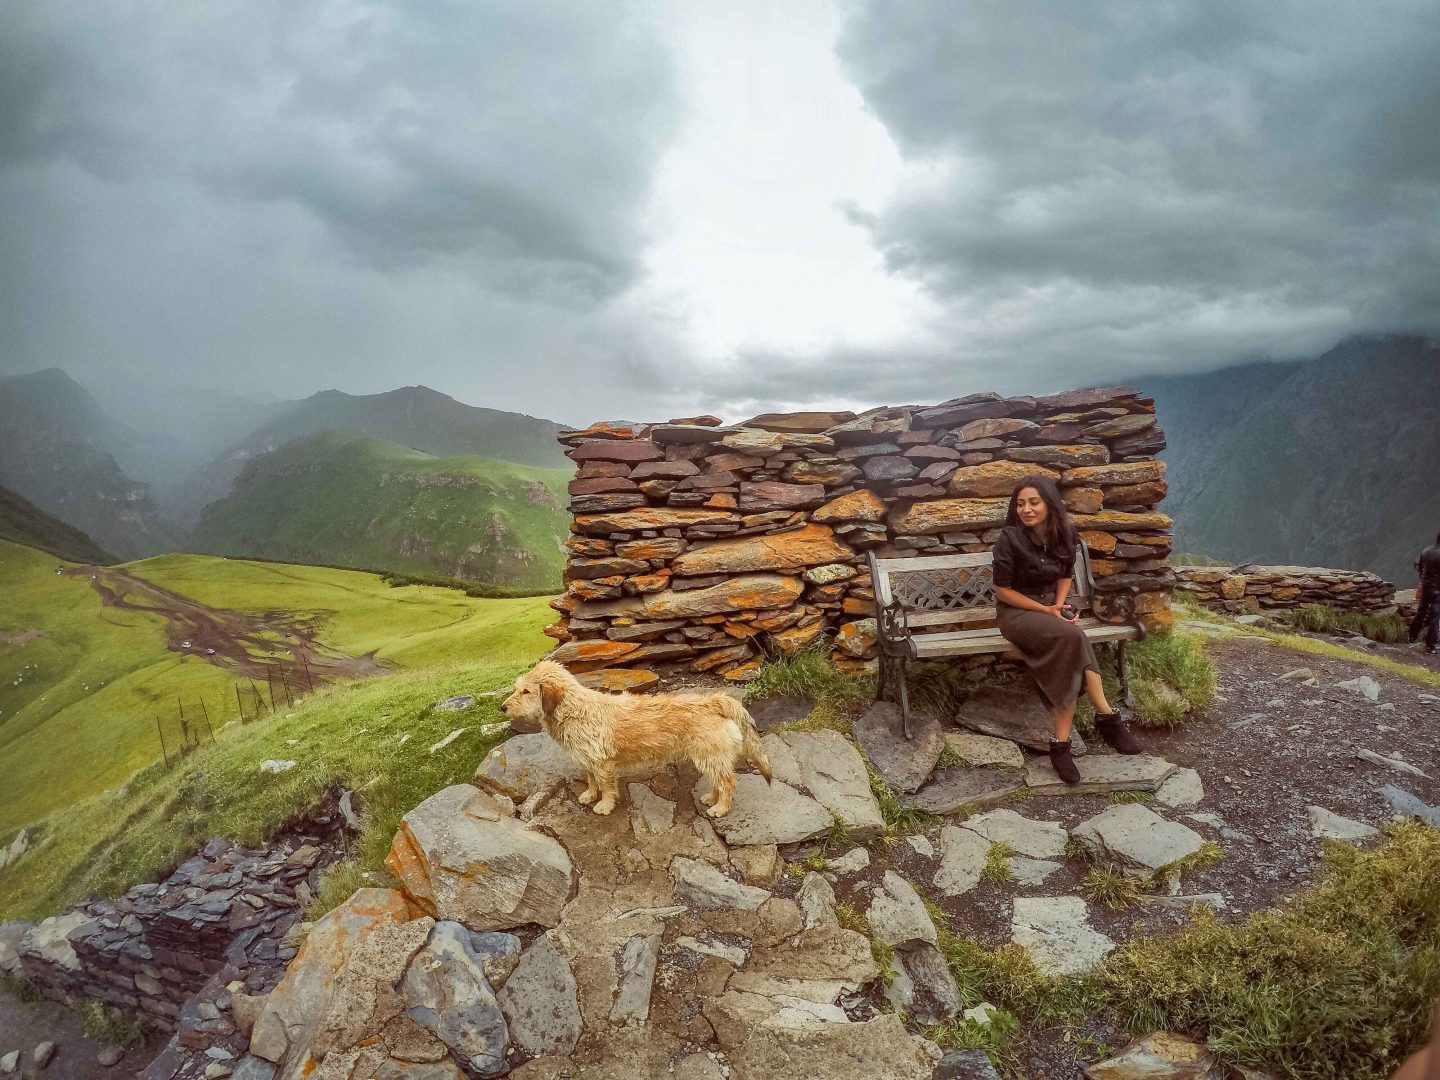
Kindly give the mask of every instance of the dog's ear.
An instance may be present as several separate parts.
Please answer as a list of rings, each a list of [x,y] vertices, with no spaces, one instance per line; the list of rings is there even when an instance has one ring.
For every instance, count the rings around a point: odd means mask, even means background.
[[[560,704],[565,694],[564,688],[556,683],[547,681],[540,687],[542,705],[542,709],[545,715],[552,717]]]

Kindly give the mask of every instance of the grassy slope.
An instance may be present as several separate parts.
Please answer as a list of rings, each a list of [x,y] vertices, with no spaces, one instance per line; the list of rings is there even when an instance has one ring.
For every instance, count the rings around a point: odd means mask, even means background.
[[[35,548],[67,560],[100,564],[113,563],[115,559],[94,543],[87,534],[48,514],[20,495],[6,487],[0,486],[0,539]]]
[[[218,705],[232,694],[235,676],[196,657],[167,651],[159,617],[104,607],[85,579],[54,574],[54,557],[0,541],[0,586],[7,600],[0,612],[0,633],[39,629],[46,635],[23,643],[0,644],[0,760],[5,761],[6,797],[0,801],[0,835],[106,787],[116,787],[159,755],[153,717],[157,709],[171,709],[177,695]],[[252,610],[284,609],[331,612],[321,640],[353,655],[375,650],[380,660],[404,669],[485,655],[499,663],[523,661],[542,653],[547,641],[537,632],[551,614],[544,599],[476,600],[452,590],[417,587],[391,589],[374,576],[350,571],[258,564],[196,556],[167,556],[130,565],[139,574],[210,605]]]
[[[250,462],[229,496],[206,507],[193,535],[197,550],[467,579],[497,584],[558,589],[563,565],[561,545],[569,526],[565,510],[568,473],[475,457],[440,458],[412,449],[365,438],[328,432],[289,443]]]

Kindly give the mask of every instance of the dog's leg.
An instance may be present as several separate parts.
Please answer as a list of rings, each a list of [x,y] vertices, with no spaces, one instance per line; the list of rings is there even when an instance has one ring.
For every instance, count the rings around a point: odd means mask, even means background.
[[[736,782],[733,764],[727,760],[708,759],[696,763],[701,772],[711,781],[711,791],[708,798],[702,796],[702,800],[710,807],[706,812],[712,818],[724,817],[731,809]]]
[[[578,797],[578,802],[583,806],[590,806],[600,795],[600,786],[597,781],[595,772],[587,767],[586,771],[587,787]]]
[[[594,805],[593,810],[598,815],[608,815],[613,811],[618,795],[618,783],[615,763],[611,761],[600,762],[595,768],[594,775],[599,785],[600,793],[600,800]]]

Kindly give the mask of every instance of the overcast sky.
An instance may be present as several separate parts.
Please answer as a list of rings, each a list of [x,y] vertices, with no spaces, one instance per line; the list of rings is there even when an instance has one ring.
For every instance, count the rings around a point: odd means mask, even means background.
[[[469,402],[569,421],[715,410],[730,418],[771,405],[931,402],[977,390],[1037,391],[1256,358],[1312,355],[1355,331],[1440,331],[1440,5],[1431,0],[920,0],[622,3],[99,0],[76,4],[15,2],[0,6],[0,371],[62,366],[80,378],[168,379],[295,398],[329,386],[364,394],[420,381]]]

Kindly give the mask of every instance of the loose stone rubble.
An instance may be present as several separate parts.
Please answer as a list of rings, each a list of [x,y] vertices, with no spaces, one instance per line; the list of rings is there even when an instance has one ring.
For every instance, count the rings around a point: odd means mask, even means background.
[[[1130,609],[1153,630],[1169,626],[1171,521],[1155,509],[1166,493],[1164,464],[1154,456],[1166,445],[1150,400],[1128,386],[1032,398],[977,394],[932,406],[881,407],[858,416],[848,412],[769,413],[728,428],[711,416],[660,424],[607,421],[560,435],[578,469],[570,487],[572,522],[564,596],[553,602],[561,618],[546,631],[561,643],[553,655],[591,684],[616,690],[654,687],[662,674],[705,671],[740,682],[758,673],[761,645],[788,656],[826,640],[838,665],[853,667],[875,656],[874,594],[864,557],[869,549],[882,556],[987,552],[998,536],[1009,491],[1021,476],[1039,472],[1056,478],[1093,559],[1099,617],[1126,622]],[[980,656],[965,663],[978,670],[997,661]]]

